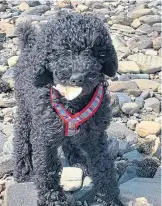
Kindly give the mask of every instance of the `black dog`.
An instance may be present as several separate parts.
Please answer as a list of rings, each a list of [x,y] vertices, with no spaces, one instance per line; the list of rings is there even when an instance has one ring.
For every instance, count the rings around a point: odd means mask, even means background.
[[[71,164],[78,162],[76,161],[84,162],[81,153],[82,149],[86,155],[88,169],[94,183],[94,194],[98,194],[108,205],[122,205],[118,197],[119,191],[117,184],[113,158],[109,155],[106,130],[111,119],[111,111],[109,106],[110,100],[107,91],[107,84],[104,75],[111,76],[115,75],[118,66],[116,54],[109,35],[101,20],[89,14],[82,15],[80,14],[60,12],[55,18],[47,23],[43,23],[38,26],[27,23],[20,25],[17,30],[20,43],[21,51],[15,73],[15,92],[18,108],[15,126],[15,132],[14,147],[16,159],[15,168],[15,179],[19,182],[34,180],[38,190],[38,206],[68,205],[67,199],[59,183],[60,181],[61,164],[57,152],[58,147],[62,146],[65,154]],[[69,99],[65,98],[63,92],[56,91],[58,84],[65,88],[68,86],[82,89],[77,97]],[[83,110],[84,114],[78,113]],[[73,120],[68,124],[69,119]],[[85,107],[89,104],[89,108]],[[88,115],[87,119],[84,115]],[[66,115],[61,113],[67,113]]]

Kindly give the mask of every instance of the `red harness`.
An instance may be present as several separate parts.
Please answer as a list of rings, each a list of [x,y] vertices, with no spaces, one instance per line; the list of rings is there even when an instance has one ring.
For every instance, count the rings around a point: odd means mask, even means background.
[[[102,84],[98,86],[91,100],[85,108],[79,112],[73,115],[67,110],[65,108],[61,103],[57,103],[55,100],[57,99],[57,92],[52,86],[50,92],[50,97],[51,103],[53,107],[59,116],[65,123],[65,136],[73,136],[79,132],[78,127],[83,123],[93,116],[96,112],[100,106],[102,102],[103,98],[104,89]]]

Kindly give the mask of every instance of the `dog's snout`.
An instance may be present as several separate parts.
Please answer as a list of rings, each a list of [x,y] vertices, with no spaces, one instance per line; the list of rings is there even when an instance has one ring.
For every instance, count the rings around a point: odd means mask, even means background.
[[[70,83],[75,84],[75,85],[83,83],[84,79],[83,75],[79,73],[76,73],[72,75],[70,79]]]

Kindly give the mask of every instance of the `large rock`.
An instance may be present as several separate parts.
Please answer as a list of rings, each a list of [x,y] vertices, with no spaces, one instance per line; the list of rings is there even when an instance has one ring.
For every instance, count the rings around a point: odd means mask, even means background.
[[[147,16],[143,16],[139,18],[140,21],[144,23],[152,24],[161,22],[161,19],[159,15],[145,15]]]
[[[143,24],[136,29],[136,33],[140,35],[145,34],[149,34],[153,31],[152,27],[148,24]]]
[[[132,21],[132,19],[128,17],[123,15],[118,15],[120,16],[112,16],[111,19],[112,23],[115,24],[120,24],[128,26],[130,26],[130,25]]]
[[[159,179],[158,181],[155,179],[149,178],[135,178],[133,179],[128,181],[123,184],[120,185],[121,197],[122,195],[124,205],[129,206],[157,206],[161,205],[161,193]]]
[[[124,103],[122,107],[122,111],[126,114],[133,115],[134,113],[138,113],[140,109],[138,105],[134,102],[130,102],[128,103]]]
[[[35,186],[33,182],[19,183],[17,183],[13,181],[11,182],[12,181],[8,182],[6,186],[5,197],[5,206],[37,206],[37,191]],[[80,169],[78,168],[64,168],[64,172],[63,170],[62,176],[64,176],[63,179],[65,178],[66,179],[65,181],[73,182],[73,180],[75,181],[78,179],[77,176],[82,174],[80,173],[82,173]],[[83,183],[83,188],[81,189],[81,193],[77,192],[75,197],[76,199],[76,200],[81,198],[87,191],[91,190],[91,189],[93,185],[91,179],[88,177],[86,177]],[[73,205],[70,199],[68,199],[69,203],[71,203],[71,205]],[[67,185],[62,186],[65,188],[66,186]],[[67,174],[63,174],[65,171],[66,173]],[[66,193],[67,195],[68,198],[68,193]],[[77,173],[74,172],[76,172],[77,169]]]
[[[127,82],[121,81],[115,81],[111,82],[111,83],[109,87],[109,91],[112,92],[121,92],[125,93],[129,95],[138,96],[141,94],[141,91],[140,91],[138,86],[137,85],[134,81],[125,81]]]
[[[137,136],[134,132],[127,128],[124,124],[118,123],[116,123],[112,122],[109,127],[107,131],[108,137],[109,138],[113,138],[113,144],[117,146],[117,144],[115,144],[116,140],[114,139],[117,139],[119,145],[119,149],[118,153],[121,154],[123,154],[127,152],[132,150],[137,142]],[[116,147],[117,150],[118,147]],[[115,153],[116,155],[116,152]]]
[[[151,9],[137,9],[132,12],[131,13],[130,17],[134,19],[138,18],[142,16],[154,14],[153,13]]]
[[[151,108],[154,112],[159,113],[160,111],[160,101],[157,99],[153,97],[154,98],[149,98],[145,100],[144,108]]]
[[[140,68],[139,67],[135,62],[131,61],[119,61],[119,67],[118,72],[121,73],[138,73],[136,74],[140,73]]]
[[[152,48],[153,43],[151,39],[152,38],[150,38],[145,35],[143,35],[136,37],[137,36],[130,38],[127,42],[127,46],[129,46],[131,50],[137,49],[141,50],[143,49]]]
[[[149,135],[156,135],[160,133],[161,129],[161,125],[159,123],[152,121],[142,121],[142,122],[136,125],[136,131],[139,136],[144,137],[148,136]]]
[[[144,53],[139,53],[137,54],[136,54],[128,56],[128,59],[134,61],[139,65],[141,70],[142,70],[143,73],[154,73],[160,71],[162,62],[162,58],[157,56],[152,56],[142,54]]]
[[[64,167],[62,173],[60,182],[61,182],[60,184],[62,185],[64,190],[67,191],[74,191],[80,189],[80,188],[82,184],[83,172],[80,168]]]
[[[136,79],[132,81],[135,82],[140,90],[143,91],[148,90],[153,91],[157,91],[158,87],[159,89],[160,83],[156,82],[152,80],[142,79]]]
[[[135,33],[135,30],[132,28],[128,26],[117,24],[112,24],[114,25],[110,28],[116,30],[117,30],[128,33]]]
[[[50,7],[45,5],[37,5],[39,6],[32,7],[22,13],[23,16],[28,15],[42,15],[43,14],[50,9]]]
[[[4,21],[5,20],[1,20],[0,23],[0,33],[6,33],[8,35],[13,35],[14,31],[14,25]]]
[[[5,205],[8,206],[37,206],[37,192],[34,183],[29,182],[27,183],[12,183],[8,184],[5,193]]]

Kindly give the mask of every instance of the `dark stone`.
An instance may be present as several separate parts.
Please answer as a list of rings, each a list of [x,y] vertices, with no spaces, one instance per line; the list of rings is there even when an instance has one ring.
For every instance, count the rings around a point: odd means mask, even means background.
[[[1,79],[0,80],[0,93],[5,92],[5,93],[11,90],[8,83],[4,81]]]
[[[156,172],[158,167],[160,166],[160,162],[157,158],[153,157],[148,157],[146,158],[142,161],[140,161],[136,163],[137,165],[136,172],[137,170],[137,175],[138,177],[147,178],[153,178]]]

